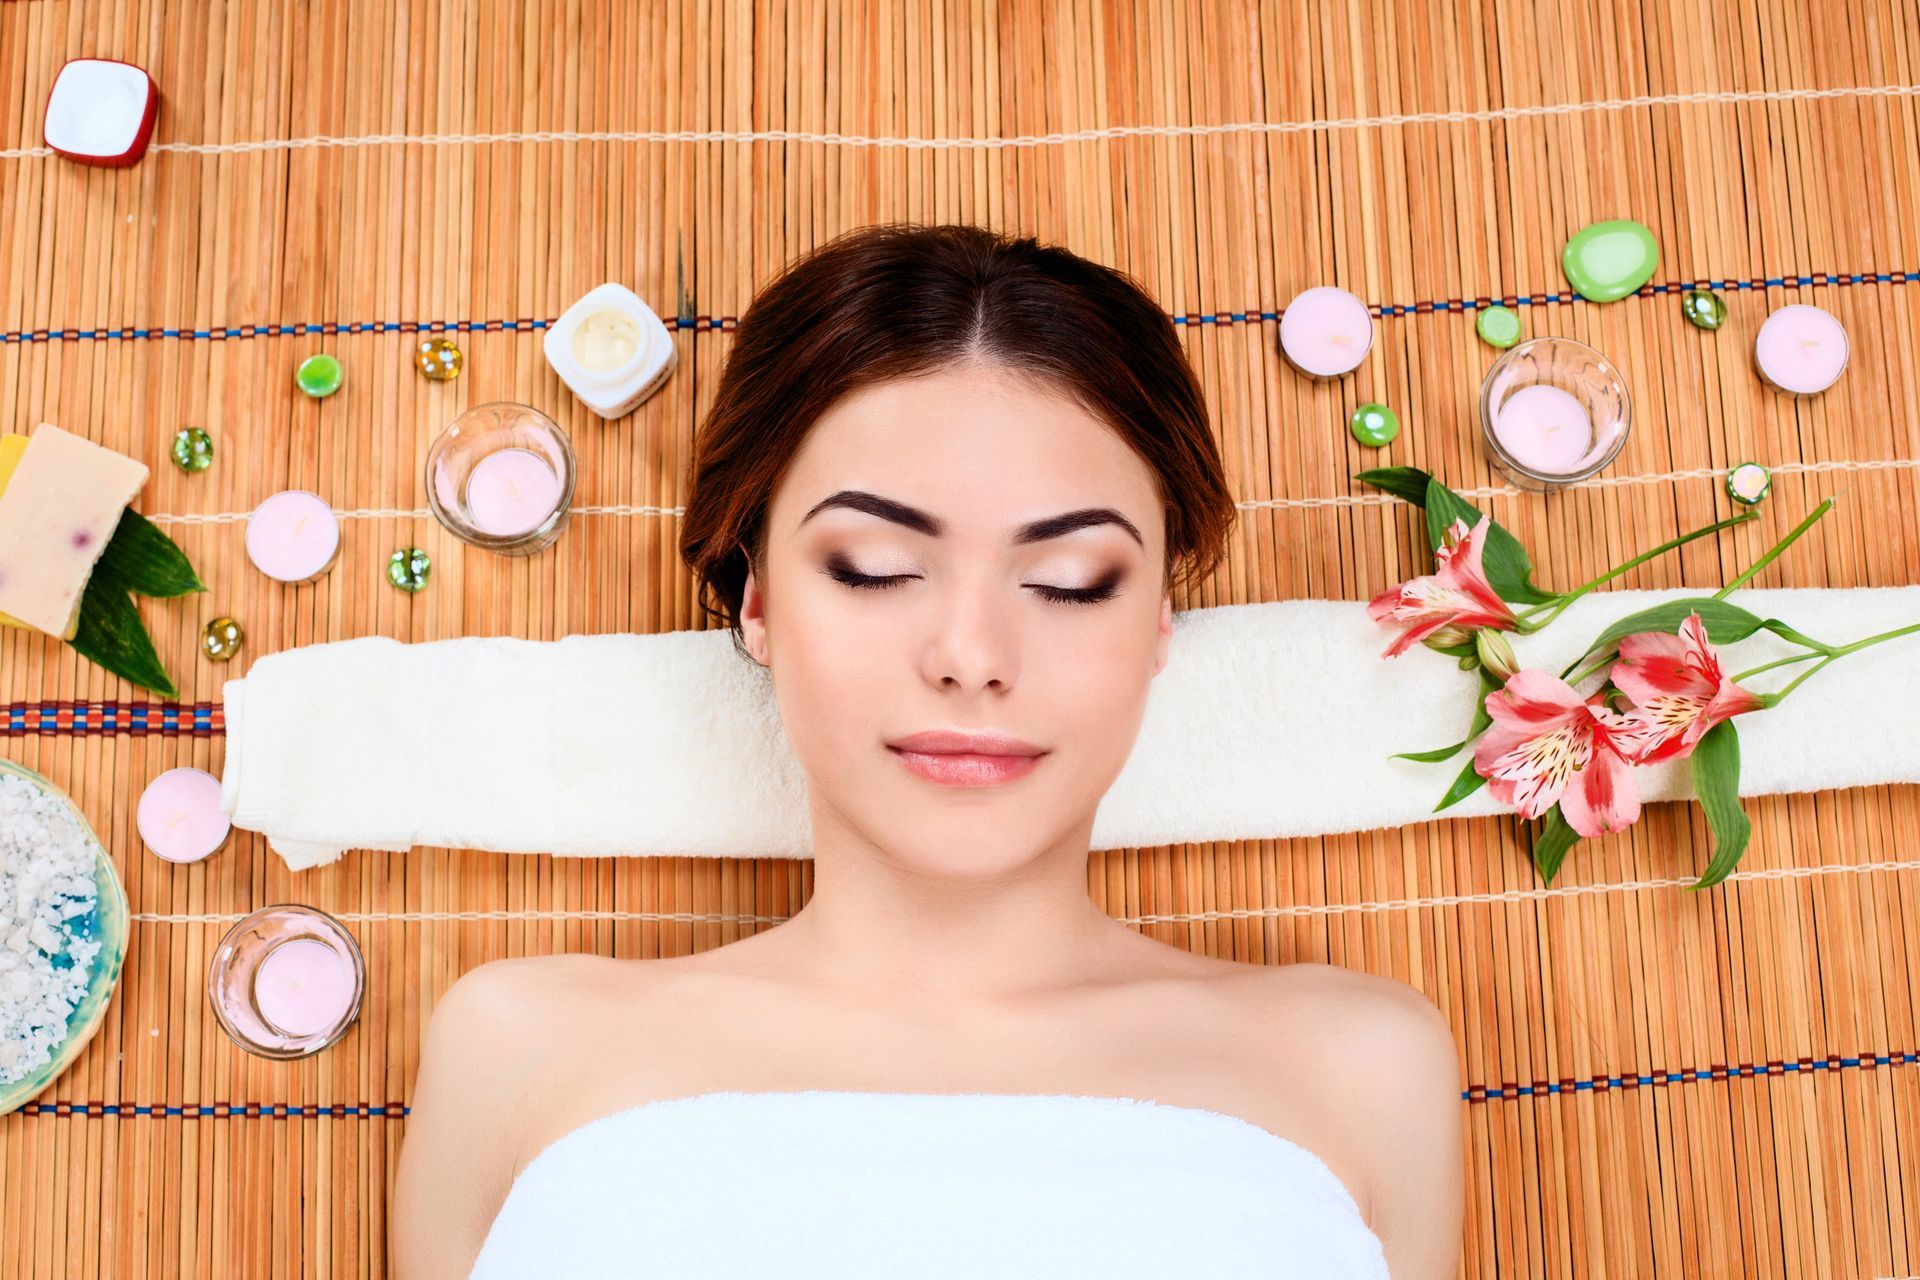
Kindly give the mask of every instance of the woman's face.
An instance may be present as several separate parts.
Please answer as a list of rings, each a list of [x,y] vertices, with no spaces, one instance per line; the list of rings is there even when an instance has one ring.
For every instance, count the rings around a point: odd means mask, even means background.
[[[1118,435],[1078,404],[998,365],[975,364],[862,389],[840,401],[817,422],[780,482],[770,508],[764,574],[749,573],[742,604],[742,637],[756,659],[769,667],[785,731],[809,780],[816,849],[854,843],[922,872],[966,878],[1004,874],[1067,842],[1084,852],[1096,806],[1132,752],[1152,679],[1166,662],[1172,612],[1163,577],[1164,519],[1152,471]],[[920,759],[924,766],[974,779],[974,786],[934,780],[888,744],[939,730],[1009,735],[1042,752],[1026,771],[1001,782],[993,761]]]

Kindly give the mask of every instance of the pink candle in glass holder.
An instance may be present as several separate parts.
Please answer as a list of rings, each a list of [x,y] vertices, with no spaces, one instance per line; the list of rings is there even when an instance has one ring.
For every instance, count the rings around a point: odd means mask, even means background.
[[[1521,465],[1541,474],[1565,474],[1581,469],[1594,445],[1592,421],[1578,397],[1559,387],[1544,383],[1522,387],[1509,394],[1499,407],[1493,422],[1493,431],[1502,447]]]
[[[262,1017],[273,1027],[293,1037],[316,1035],[337,1024],[357,998],[355,971],[348,959],[322,941],[300,936],[278,944],[262,958],[253,980],[254,1002]]]
[[[272,495],[257,506],[247,522],[245,540],[249,559],[267,576],[286,583],[302,583],[318,577],[333,565],[341,545],[338,519],[323,498],[306,490],[289,490]]]
[[[474,525],[487,533],[505,537],[526,533],[550,517],[561,499],[562,481],[544,457],[528,449],[508,446],[488,454],[475,464],[467,480],[466,504]]]
[[[208,973],[208,995],[217,1019],[230,1038],[249,1052],[266,1058],[289,1059],[307,1056],[337,1041],[358,1015],[365,986],[364,962],[357,944],[339,921],[319,909],[293,904],[278,904],[258,909],[236,923],[220,941]]]

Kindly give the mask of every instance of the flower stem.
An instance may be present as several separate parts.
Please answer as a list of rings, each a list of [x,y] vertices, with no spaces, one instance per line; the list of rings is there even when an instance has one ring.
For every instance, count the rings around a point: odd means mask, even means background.
[[[1861,639],[1839,647],[1833,650],[1833,656],[1839,657],[1884,641],[1920,631],[1920,622]]]
[[[1733,591],[1751,579],[1775,559],[1833,506],[1836,498],[1829,496],[1780,541],[1751,566],[1715,594],[1714,599],[1723,599]]]
[[[1821,661],[1772,694],[1761,695],[1770,707],[1782,700],[1800,684],[1827,665],[1843,656],[1885,641],[1920,631],[1920,622],[1871,636],[1842,646],[1825,648],[1821,656]],[[1765,665],[1771,667],[1804,660],[1816,655],[1809,653]],[[1736,683],[1752,671],[1735,678]],[[1753,670],[1766,670],[1764,666]]]
[[[1564,594],[1556,600],[1518,614],[1519,625],[1516,629],[1524,633],[1536,631],[1548,624],[1575,599],[1596,587],[1668,551],[1697,539],[1758,517],[1758,513],[1749,511],[1680,536],[1639,555]],[[1544,611],[1548,615],[1538,622],[1534,621]]]
[[[1732,677],[1733,683],[1740,684],[1750,677],[1778,667],[1806,661],[1812,658],[1829,654],[1830,650],[1824,648],[1775,660],[1750,669]]]
[[[1761,695],[1768,706],[1776,705],[1808,678],[1835,660],[1835,656],[1829,653],[1815,666],[1804,672],[1774,693]]]

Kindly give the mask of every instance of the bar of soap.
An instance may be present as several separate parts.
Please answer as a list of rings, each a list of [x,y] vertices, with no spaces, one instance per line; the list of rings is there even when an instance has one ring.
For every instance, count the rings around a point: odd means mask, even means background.
[[[67,640],[75,636],[82,590],[123,513],[150,474],[145,464],[44,422],[29,438],[0,493],[0,609],[27,626]]]
[[[28,436],[15,433],[0,434],[0,495],[3,495],[13,472],[28,442]],[[0,612],[0,626],[8,626],[26,630],[28,625],[4,612]]]

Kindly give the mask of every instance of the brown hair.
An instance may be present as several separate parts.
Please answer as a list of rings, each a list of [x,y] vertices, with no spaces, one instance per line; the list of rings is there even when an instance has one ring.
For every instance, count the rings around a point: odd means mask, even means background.
[[[815,422],[840,398],[866,385],[982,359],[1030,376],[1072,397],[1118,432],[1156,472],[1163,503],[1169,582],[1203,581],[1217,567],[1236,516],[1200,388],[1168,315],[1133,278],[1070,252],[972,225],[874,224],[843,234],[795,261],[760,291],[740,321],[710,414],[696,439],[679,552],[700,582],[700,605],[707,616],[730,628],[743,654],[738,617],[749,563],[764,566],[766,515],[780,476]]]

